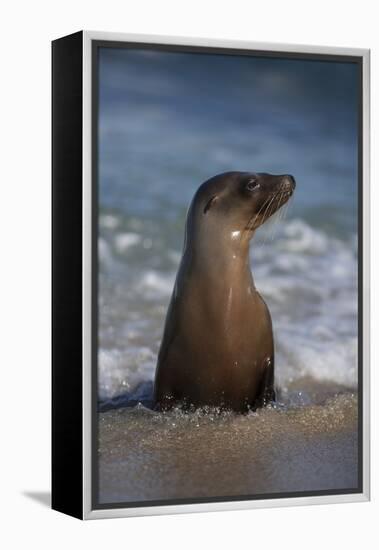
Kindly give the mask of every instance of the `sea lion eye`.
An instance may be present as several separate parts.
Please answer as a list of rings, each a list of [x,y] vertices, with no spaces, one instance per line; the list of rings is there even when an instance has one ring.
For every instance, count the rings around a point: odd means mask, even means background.
[[[260,186],[260,185],[257,180],[258,179],[253,178],[247,183],[246,188],[249,191],[253,191],[259,188]]]

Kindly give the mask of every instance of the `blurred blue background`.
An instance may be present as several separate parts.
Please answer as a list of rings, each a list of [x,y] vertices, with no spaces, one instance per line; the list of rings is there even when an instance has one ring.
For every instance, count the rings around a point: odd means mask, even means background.
[[[122,48],[99,48],[99,252],[100,266],[99,311],[99,396],[104,399],[134,388],[142,381],[152,380],[165,314],[181,252],[186,211],[194,192],[204,180],[221,172],[234,170],[293,174],[298,182],[288,218],[277,230],[274,240],[262,247],[252,247],[252,265],[256,284],[270,307],[276,336],[277,375],[282,387],[305,375],[355,388],[357,367],[357,246],[358,66],[353,63],[197,53],[184,53]]]
[[[356,232],[357,173],[357,65],[349,63],[291,60],[262,57],[216,55],[102,48],[100,52],[100,201],[102,206],[115,207],[128,211],[160,215],[158,205],[164,208],[165,216],[175,215],[179,208],[187,205],[196,187],[206,179],[220,172],[235,170],[294,174],[298,183],[294,213],[343,236],[344,232]]]

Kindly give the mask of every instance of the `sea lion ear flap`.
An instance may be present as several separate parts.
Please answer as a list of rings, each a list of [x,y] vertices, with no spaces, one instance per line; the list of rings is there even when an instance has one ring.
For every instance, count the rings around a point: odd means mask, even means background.
[[[203,212],[205,215],[208,211],[215,203],[218,199],[217,195],[214,195],[208,200],[204,208]]]

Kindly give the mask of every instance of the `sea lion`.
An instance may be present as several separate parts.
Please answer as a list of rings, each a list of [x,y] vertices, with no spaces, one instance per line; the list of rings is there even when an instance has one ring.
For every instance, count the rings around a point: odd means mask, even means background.
[[[272,175],[265,173],[228,172],[216,176],[203,183],[196,192],[187,214],[183,253],[166,318],[163,337],[158,356],[154,387],[154,401],[156,410],[168,409],[177,404],[186,407],[220,407],[241,412],[263,406],[275,399],[274,382],[274,347],[271,317],[267,306],[255,287],[249,262],[249,244],[256,230],[291,197],[295,188],[295,181],[292,175]]]

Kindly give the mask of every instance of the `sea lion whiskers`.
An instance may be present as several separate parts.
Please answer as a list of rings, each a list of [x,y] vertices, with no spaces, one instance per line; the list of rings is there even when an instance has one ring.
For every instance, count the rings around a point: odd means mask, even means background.
[[[274,204],[275,199],[277,198],[278,192],[276,193],[274,193],[263,215],[263,220],[261,224],[262,225],[264,224],[266,220],[270,217],[271,213],[272,207]]]
[[[286,193],[282,192],[281,192],[279,197],[277,201],[278,207],[274,215],[274,218],[273,223],[271,227],[271,231],[270,240],[273,241],[275,234],[277,228],[281,220],[282,208],[282,207],[281,203]]]
[[[284,211],[283,220],[287,217],[288,214],[292,205],[292,196],[290,196],[287,202],[286,202]]]
[[[277,192],[274,196],[265,214],[264,221],[263,219],[262,225],[268,220],[276,209],[280,199],[280,192]],[[268,236],[267,231],[263,237],[262,244],[264,244],[268,241]]]
[[[280,196],[278,198],[278,207],[277,211],[274,215],[274,222],[272,226],[272,229],[270,237],[271,241],[274,239],[275,233],[279,225],[283,222],[286,217],[288,213],[290,202],[292,197],[292,193],[284,190],[280,192]],[[280,204],[286,196],[287,197],[286,203]]]
[[[246,225],[243,231],[240,232],[240,241],[242,241],[244,237],[250,238],[249,233],[249,232],[253,230],[255,222],[262,211],[270,200],[272,196],[269,196],[264,202],[261,206],[257,213],[253,214]]]
[[[273,208],[277,208],[280,202],[282,193],[280,189],[273,195],[263,215],[263,220],[261,224],[262,226],[271,215],[273,211]],[[262,245],[266,243],[267,241],[267,235],[265,235],[259,244]]]
[[[262,211],[267,204],[271,199],[271,196],[269,196],[264,202],[256,214],[251,217],[246,227],[246,229],[250,230],[253,229],[255,222]]]

